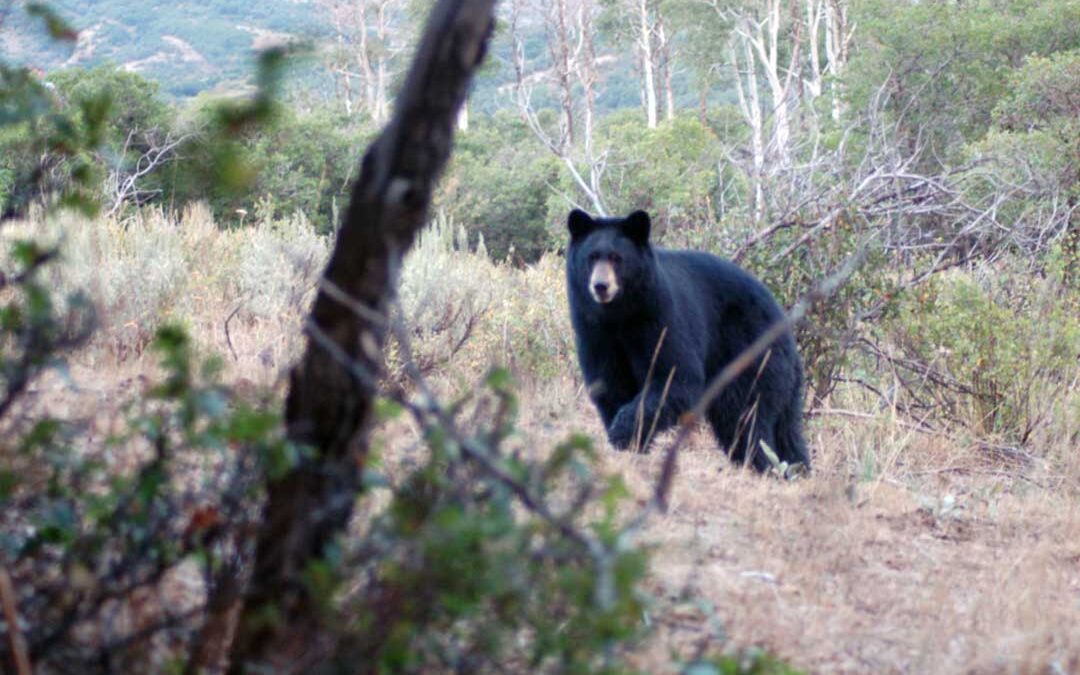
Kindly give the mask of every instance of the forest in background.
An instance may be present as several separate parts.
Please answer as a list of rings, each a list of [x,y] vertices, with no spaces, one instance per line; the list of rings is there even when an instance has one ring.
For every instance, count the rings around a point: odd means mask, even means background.
[[[537,667],[717,668],[695,672],[786,672],[764,651],[811,670],[1065,670],[1080,665],[1080,638],[1067,620],[1076,610],[1080,475],[1080,6],[1075,1],[879,2],[872,0],[515,1],[499,5],[490,54],[456,123],[454,151],[432,200],[433,221],[402,268],[399,328],[385,352],[377,463],[342,547],[305,570],[303,584],[338,623],[325,653],[342,660],[363,654],[387,669]],[[3,550],[34,661],[117,669],[155,657],[165,667],[215,668],[222,657],[211,598],[244,574],[262,487],[252,476],[275,476],[307,460],[278,434],[284,374],[303,351],[302,325],[367,146],[391,116],[427,8],[405,2],[328,0],[268,10],[265,27],[305,38],[243,64],[247,41],[221,52],[221,80],[195,79],[187,91],[113,64],[33,72],[4,63],[0,137],[0,209],[11,251],[4,259],[4,436],[0,496],[9,505]],[[634,506],[650,502],[663,457],[610,456],[580,388],[562,286],[565,215],[572,206],[616,214],[647,208],[664,245],[705,249],[735,260],[764,279],[787,308],[842,272],[840,287],[813,305],[796,332],[809,379],[808,415],[816,476],[790,485],[717,470],[706,438],[695,441],[677,484],[682,505],[642,526]],[[452,403],[446,414],[409,408],[417,378]],[[4,46],[26,25],[56,26],[9,4],[0,28]],[[380,605],[382,598],[421,589],[419,606]],[[318,28],[289,30],[293,10]],[[372,637],[373,615],[398,631]],[[535,566],[509,573],[527,552]],[[43,376],[65,353],[67,367]],[[597,547],[582,555],[573,537]],[[550,519],[548,499],[567,520]]]
[[[513,246],[517,262],[531,262],[561,242],[558,224],[570,204],[614,212],[647,207],[675,238],[708,247],[732,244],[730,233],[751,224],[820,220],[842,200],[840,194],[821,197],[822,187],[850,193],[869,175],[908,166],[925,178],[941,176],[978,193],[1016,183],[1018,175],[1056,204],[1072,185],[1071,96],[1080,29],[1076,2],[854,3],[804,2],[710,3],[699,0],[652,2],[520,2],[501,4],[491,57],[480,74],[461,122],[463,131],[437,206],[502,260]],[[183,3],[134,9],[112,2],[78,3],[69,9],[82,41],[66,51],[44,39],[21,12],[7,11],[4,50],[17,61],[43,67],[65,102],[114,89],[120,119],[92,167],[115,184],[108,209],[151,203],[174,209],[208,197],[218,220],[235,225],[262,200],[284,214],[301,211],[324,233],[345,205],[346,187],[361,150],[387,116],[425,8],[407,1],[273,3],[255,10],[214,2],[196,13]],[[198,69],[177,56],[144,54],[171,26],[190,26],[200,59],[234,83],[216,91],[250,92],[254,45],[305,44],[285,82],[275,125],[239,142],[260,171],[237,193],[169,174],[169,160],[181,154],[199,162],[197,140],[214,92],[194,89],[178,99],[174,74],[139,64],[146,59],[188,74]],[[0,202],[19,200],[10,187],[34,150],[9,133],[0,166]],[[244,40],[215,39],[217,24],[231,26]],[[275,34],[261,42],[242,29],[251,23]],[[1028,214],[1019,206],[1000,219],[1009,228]],[[47,57],[38,53],[48,45],[71,62]],[[90,30],[123,22],[116,35]],[[1025,202],[1020,190],[1011,191],[1010,206]],[[1018,164],[1018,155],[1034,158],[1031,168]],[[1062,209],[1049,216],[1060,232]],[[978,209],[976,195],[964,195]]]

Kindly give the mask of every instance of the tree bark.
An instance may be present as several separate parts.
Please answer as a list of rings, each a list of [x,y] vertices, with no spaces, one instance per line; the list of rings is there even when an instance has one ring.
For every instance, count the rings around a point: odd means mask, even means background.
[[[449,156],[456,117],[476,68],[484,56],[493,26],[493,0],[439,0],[432,12],[392,118],[366,154],[306,329],[309,339],[305,354],[292,373],[285,415],[289,439],[311,446],[312,452],[284,475],[268,480],[266,507],[257,537],[255,564],[232,655],[231,671],[296,672],[319,660],[327,645],[319,605],[303,578],[347,525],[360,487],[361,470],[366,459],[373,404],[387,329],[387,308],[396,290],[398,273],[403,257],[425,222],[436,181]]]

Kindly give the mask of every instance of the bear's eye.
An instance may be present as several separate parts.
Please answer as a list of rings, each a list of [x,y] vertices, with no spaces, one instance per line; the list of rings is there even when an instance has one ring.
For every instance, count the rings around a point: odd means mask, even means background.
[[[612,253],[609,258],[611,262],[616,264],[621,263],[622,259],[620,255],[617,253]]]
[[[595,251],[588,254],[588,260],[590,263],[594,263],[598,261],[601,257],[600,253]]]

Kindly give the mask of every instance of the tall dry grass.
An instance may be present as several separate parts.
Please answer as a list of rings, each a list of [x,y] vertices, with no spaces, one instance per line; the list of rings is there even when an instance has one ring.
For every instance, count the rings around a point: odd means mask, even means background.
[[[69,214],[42,220],[37,218],[6,227],[2,235],[7,240],[33,236],[60,246],[62,263],[50,268],[50,281],[58,297],[84,290],[97,307],[101,325],[90,345],[81,356],[94,364],[121,364],[140,360],[157,327],[168,321],[185,324],[203,347],[231,356],[245,374],[257,374],[289,363],[299,351],[300,320],[312,297],[315,282],[328,253],[328,241],[317,235],[302,215],[259,222],[242,229],[219,229],[205,205],[195,204],[174,215],[158,209],[143,210],[121,220],[109,218],[87,219]]]

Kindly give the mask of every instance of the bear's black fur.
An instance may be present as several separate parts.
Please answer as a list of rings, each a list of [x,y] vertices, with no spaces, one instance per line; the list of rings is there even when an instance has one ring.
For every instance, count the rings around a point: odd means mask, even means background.
[[[699,401],[709,381],[769,326],[783,318],[783,312],[767,288],[759,280],[729,261],[702,252],[656,249],[649,242],[650,218],[643,210],[624,218],[594,218],[576,209],[568,217],[571,240],[566,256],[569,303],[583,377],[613,445],[623,450],[648,435],[654,424],[657,432],[672,426]],[[749,460],[761,472],[770,466],[757,441],[765,441],[783,462],[810,464],[801,429],[803,370],[790,330],[775,342],[769,351],[731,383],[709,407],[708,418],[717,439],[736,462]],[[666,396],[664,388],[674,370]]]

